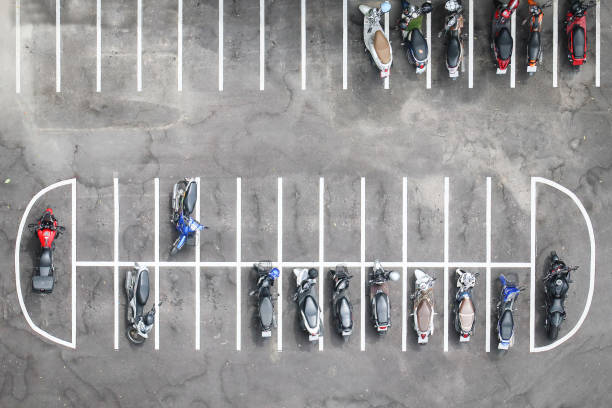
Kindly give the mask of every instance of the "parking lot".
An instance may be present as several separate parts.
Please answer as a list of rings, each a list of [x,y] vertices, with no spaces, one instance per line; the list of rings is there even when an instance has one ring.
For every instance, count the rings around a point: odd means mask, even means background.
[[[529,78],[524,70],[527,6],[521,3],[516,20],[514,75],[496,76],[488,39],[493,3],[466,3],[465,69],[457,81],[450,81],[444,64],[443,9],[439,1],[423,28],[431,37],[429,72],[417,77],[401,51],[399,33],[392,30],[401,8],[394,1],[388,24],[395,57],[388,85],[379,79],[363,51],[361,15],[356,1],[110,1],[61,1],[59,21],[55,2],[19,0],[2,6],[0,89],[3,93],[0,129],[0,253],[6,267],[0,278],[0,357],[0,406],[347,406],[608,406],[609,339],[607,293],[612,287],[609,271],[610,205],[611,112],[609,4],[588,10],[589,60],[579,73],[572,73],[565,56],[565,36],[558,31],[557,58],[553,63],[553,9],[561,19],[567,6],[564,1],[544,10],[544,58],[537,74]],[[135,261],[147,265],[152,275],[149,305],[162,301],[151,337],[139,348],[126,339],[124,276]],[[37,261],[38,241],[24,227],[50,205],[67,232],[56,241],[58,280],[53,294],[37,295],[30,290],[31,274]],[[560,336],[570,336],[555,347],[545,336],[542,279],[551,250],[579,269],[573,277]],[[176,233],[170,221],[169,197],[174,183],[184,177],[197,177],[199,198],[195,216],[209,228],[173,258],[168,254]],[[315,267],[321,272],[315,288],[324,316],[324,340],[311,344],[299,326],[294,300],[296,267]],[[282,270],[275,302],[278,326],[270,339],[262,340],[257,321],[252,262],[268,259]],[[367,278],[375,258],[401,274],[401,280],[389,283],[392,326],[387,336],[378,336],[370,322]],[[349,266],[355,329],[347,344],[333,331],[329,271],[341,262]],[[418,346],[411,313],[416,267],[435,276],[435,332],[427,346]],[[456,267],[479,273],[474,291],[476,330],[470,342],[461,344],[453,327]],[[517,341],[508,353],[497,352],[497,306],[501,273],[524,288],[516,304]],[[59,182],[57,186],[31,202],[40,190]]]

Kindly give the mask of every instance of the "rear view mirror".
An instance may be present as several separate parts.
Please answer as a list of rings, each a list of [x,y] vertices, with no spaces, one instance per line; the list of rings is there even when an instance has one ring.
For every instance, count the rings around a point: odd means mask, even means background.
[[[400,279],[400,275],[399,273],[395,271],[391,271],[389,274],[389,279],[393,281],[398,281]]]

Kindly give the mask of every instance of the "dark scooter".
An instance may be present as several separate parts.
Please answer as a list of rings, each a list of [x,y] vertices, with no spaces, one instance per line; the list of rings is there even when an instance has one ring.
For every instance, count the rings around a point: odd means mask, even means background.
[[[54,262],[53,261],[53,253],[55,248],[54,239],[60,236],[65,230],[64,226],[59,226],[51,208],[47,208],[42,215],[37,223],[27,225],[29,230],[36,233],[40,243],[41,250],[38,267],[32,278],[32,285],[33,291],[40,293],[52,293],[56,279]]]
[[[553,251],[550,258],[550,262],[547,275],[544,279],[544,285],[546,308],[546,314],[545,325],[548,336],[551,341],[557,339],[561,323],[565,320],[566,314],[564,304],[571,281],[570,276],[571,271],[575,270],[579,267],[569,267],[559,258],[557,254]]]
[[[175,255],[184,247],[185,243],[195,244],[194,236],[196,232],[200,231],[207,228],[199,223],[191,217],[196,205],[197,197],[197,184],[194,178],[186,178],[176,183],[173,188],[173,192],[171,198],[171,209],[172,207],[171,221],[175,227],[179,234],[172,245],[170,254]]]
[[[149,272],[146,267],[135,264],[134,268],[126,273],[125,285],[126,295],[128,300],[126,317],[128,322],[128,326],[126,330],[126,334],[128,338],[133,344],[140,345],[146,340],[154,324],[156,309],[155,304],[148,313],[144,313],[144,307],[148,300],[150,287],[149,278]]]
[[[507,3],[503,2],[499,0],[495,0],[496,7],[493,15],[491,33],[491,46],[496,60],[497,74],[501,75],[505,74],[510,63],[514,44],[511,32],[511,15],[518,6],[520,0],[511,0]]]
[[[499,279],[501,283],[501,297],[497,306],[498,310],[498,322],[497,326],[498,338],[498,350],[507,350],[513,345],[515,336],[514,311],[514,305],[519,293],[524,289],[518,287],[514,284],[507,281],[504,275],[500,275]]]
[[[385,334],[391,326],[391,314],[387,282],[390,280],[395,281],[399,280],[400,276],[398,272],[394,271],[385,271],[380,262],[376,259],[369,281],[369,292],[371,308],[371,317],[374,327],[379,335]]]
[[[347,293],[349,286],[349,282],[352,277],[348,272],[346,265],[337,265],[335,270],[330,270],[330,276],[333,283],[332,308],[336,324],[336,330],[342,337],[347,342],[353,330],[353,317],[352,312],[353,308]]]
[[[543,9],[552,5],[552,1],[541,6],[534,0],[528,0],[530,17],[522,22],[523,26],[529,20],[529,36],[527,42],[527,71],[530,76],[536,73],[538,64],[542,58],[542,51],[540,38],[540,34],[542,30]]]
[[[587,37],[586,14],[587,9],[595,5],[594,1],[588,2],[584,2],[580,0],[572,0],[564,22],[568,45],[568,57],[569,61],[576,71],[587,61]]]
[[[272,334],[272,328],[276,327],[276,323],[274,311],[273,298],[270,288],[274,285],[274,281],[280,276],[280,272],[278,268],[273,268],[270,261],[265,261],[254,264],[254,268],[258,275],[256,289],[249,293],[251,296],[256,295],[258,296],[258,315],[262,338],[270,338]]]

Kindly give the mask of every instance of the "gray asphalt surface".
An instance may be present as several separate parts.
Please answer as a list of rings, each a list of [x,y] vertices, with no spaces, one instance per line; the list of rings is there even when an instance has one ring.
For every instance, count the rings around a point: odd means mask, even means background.
[[[348,0],[348,90],[342,90],[342,2],[307,0],[307,90],[301,90],[300,2],[284,0],[266,1],[265,91],[259,91],[259,8],[256,1],[237,0],[224,2],[224,91],[218,91],[218,1],[183,0],[183,92],[177,92],[177,10],[175,0],[143,1],[143,91],[136,90],[136,2],[102,0],[102,92],[96,93],[96,2],[62,1],[62,92],[55,93],[55,1],[21,0],[21,94],[15,94],[15,3],[2,3],[0,37],[0,182],[0,228],[0,254],[4,267],[0,279],[0,407],[382,407],[447,406],[470,407],[610,407],[609,373],[612,366],[608,293],[612,290],[609,245],[612,239],[611,47],[610,4],[601,3],[601,87],[595,88],[594,9],[588,17],[589,61],[578,74],[572,72],[564,57],[564,35],[559,35],[559,87],[552,88],[552,9],[545,9],[543,64],[534,78],[523,73],[526,4],[520,4],[517,28],[516,89],[510,89],[510,77],[496,77],[488,40],[492,3],[475,4],[474,89],[468,89],[467,71],[454,83],[446,77],[443,40],[436,37],[444,22],[441,7],[432,14],[432,89],[426,89],[425,76],[417,77],[401,51],[398,32],[390,33],[395,53],[389,90],[385,90],[362,50],[362,18],[354,0]],[[76,275],[76,350],[52,344],[32,331],[22,314],[16,293],[14,259],[19,222],[29,201],[41,189],[59,180],[77,178],[77,237],[68,233],[58,239],[55,255],[59,278],[53,295],[31,294],[29,283],[37,252],[37,240],[25,230],[22,237],[20,274],[25,304],[35,324],[63,340],[71,338],[70,305],[71,240],[75,238],[78,261],[113,261],[113,177],[119,178],[120,261],[154,260],[154,178],[160,182],[160,260],[166,261],[174,237],[167,198],[175,181],[186,176],[201,176],[201,221],[211,229],[201,233],[201,261],[234,261],[236,256],[236,177],[242,177],[242,260],[277,259],[277,177],[283,177],[283,260],[318,261],[318,182],[325,177],[325,260],[360,261],[360,177],[366,177],[365,260],[402,261],[402,177],[407,177],[407,255],[409,261],[444,261],[444,177],[450,177],[449,224],[449,260],[483,262],[485,258],[486,176],[492,179],[492,261],[497,262],[530,262],[530,177],[541,176],[560,183],[579,196],[593,222],[597,248],[595,289],[590,312],[577,334],[553,351],[529,353],[529,289],[518,296],[516,345],[506,354],[496,352],[495,313],[500,272],[528,288],[530,269],[492,269],[491,353],[485,353],[485,271],[482,267],[474,294],[478,329],[469,345],[457,342],[449,307],[449,352],[443,352],[443,269],[425,269],[436,277],[436,332],[427,346],[418,346],[409,320],[406,351],[402,353],[402,282],[390,284],[393,328],[381,339],[370,328],[366,301],[366,351],[360,351],[360,269],[352,268],[351,298],[354,305],[355,333],[346,345],[332,332],[329,280],[324,281],[325,349],[321,352],[300,332],[292,296],[296,286],[290,268],[283,268],[283,352],[277,352],[277,333],[264,343],[259,336],[253,299],[247,296],[256,279],[248,267],[241,270],[241,351],[236,351],[236,274],[234,268],[201,268],[201,350],[195,351],[195,279],[193,267],[160,269],[159,351],[151,338],[141,347],[131,346],[124,335],[125,296],[119,294],[119,350],[113,350],[113,267],[78,267]],[[562,335],[579,321],[589,289],[589,237],[580,213],[568,197],[549,187],[538,185],[535,345],[546,345],[541,279],[551,249],[580,269],[573,276]],[[32,222],[50,205],[70,232],[70,188],[65,186],[36,201],[26,223]],[[194,247],[187,247],[173,261],[193,261]],[[394,0],[391,26],[401,11]],[[454,298],[454,277],[450,274],[449,299]],[[415,285],[409,268],[408,292]],[[559,19],[567,5],[561,0]]]

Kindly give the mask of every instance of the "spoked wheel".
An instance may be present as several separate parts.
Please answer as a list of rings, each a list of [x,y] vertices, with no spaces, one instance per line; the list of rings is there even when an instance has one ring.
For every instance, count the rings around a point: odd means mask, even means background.
[[[142,345],[146,339],[138,334],[138,330],[131,326],[127,328],[126,333],[128,338],[132,343],[138,345]]]
[[[180,240],[180,237],[176,239],[172,246],[171,250],[170,255],[173,256],[177,254],[179,250],[178,248],[178,244]]]

